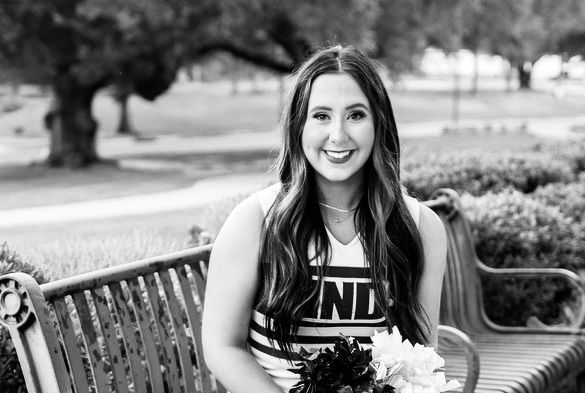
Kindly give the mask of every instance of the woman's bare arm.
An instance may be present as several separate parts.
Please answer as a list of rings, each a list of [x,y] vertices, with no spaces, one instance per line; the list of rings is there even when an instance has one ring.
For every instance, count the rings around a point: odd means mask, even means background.
[[[419,300],[428,317],[429,327],[429,344],[437,348],[437,328],[443,279],[446,263],[447,241],[444,227],[439,217],[429,208],[421,204],[420,207],[420,214],[419,229],[423,245],[424,257],[424,266],[418,290]]]
[[[203,317],[202,337],[205,359],[210,370],[231,393],[283,392],[261,367],[247,349],[247,343],[249,324],[259,280],[258,273],[258,257],[264,217],[259,201],[254,197],[249,197],[237,206],[227,219],[217,238],[212,251],[208,275]]]

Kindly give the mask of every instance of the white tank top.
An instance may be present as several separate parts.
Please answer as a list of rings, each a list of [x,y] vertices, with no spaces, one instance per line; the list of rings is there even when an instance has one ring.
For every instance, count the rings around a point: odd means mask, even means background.
[[[331,259],[324,276],[324,282],[322,286],[315,315],[309,315],[303,318],[297,333],[297,344],[293,344],[293,351],[297,353],[301,346],[310,352],[325,347],[332,347],[334,339],[341,334],[354,337],[361,343],[369,343],[374,331],[386,330],[386,319],[375,304],[373,291],[369,287],[369,274],[362,245],[357,235],[349,244],[342,244],[327,230],[331,248]],[[248,343],[248,348],[257,361],[282,389],[286,392],[299,380],[299,375],[291,372],[290,368],[298,368],[295,363],[291,364],[275,343],[271,346],[264,328],[265,315],[255,309],[251,316]],[[280,189],[280,184],[278,183],[256,193],[265,215],[266,216]],[[405,195],[404,200],[418,228],[420,210],[419,202],[415,199]],[[314,281],[318,279],[315,259],[311,263]]]

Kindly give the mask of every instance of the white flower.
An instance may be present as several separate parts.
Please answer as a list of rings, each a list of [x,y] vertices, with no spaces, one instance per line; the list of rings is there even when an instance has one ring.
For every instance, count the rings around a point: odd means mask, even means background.
[[[381,380],[394,387],[397,393],[439,393],[454,389],[460,386],[459,382],[455,380],[447,382],[444,373],[440,371],[445,365],[444,359],[438,355],[432,347],[426,347],[417,343],[413,346],[408,340],[403,340],[398,328],[394,325],[391,335],[386,331],[372,335],[372,362],[377,369],[376,382]]]

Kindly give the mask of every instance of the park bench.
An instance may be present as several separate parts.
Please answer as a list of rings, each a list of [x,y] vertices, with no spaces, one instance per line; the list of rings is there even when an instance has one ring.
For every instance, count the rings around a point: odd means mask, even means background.
[[[552,392],[563,388],[567,382],[575,382],[577,393],[585,393],[585,331],[582,327],[585,316],[585,285],[578,275],[566,269],[540,268],[508,268],[496,269],[488,267],[479,260],[475,252],[474,241],[469,223],[464,214],[457,193],[448,189],[441,189],[434,193],[427,205],[437,212],[445,225],[448,239],[448,257],[440,310],[440,323],[457,328],[466,333],[476,346],[480,358],[481,370],[476,388],[476,392],[514,392],[518,393],[541,392]],[[526,327],[505,327],[492,322],[487,316],[483,305],[480,276],[490,276],[498,278],[516,277],[526,279],[540,277],[561,278],[568,281],[580,297],[579,309],[569,327],[548,327],[532,317],[529,321],[537,321]],[[460,379],[466,367],[454,349],[444,353],[450,375]]]
[[[162,256],[112,267],[40,285],[25,273],[13,273],[0,277],[0,321],[9,330],[19,357],[29,393],[44,392],[196,392],[226,392],[209,373],[202,358],[200,326],[207,265],[212,245],[206,245]],[[438,213],[446,225],[449,241],[448,265],[443,294],[439,332],[439,352],[446,357],[448,376],[458,378],[464,385],[463,392],[548,392],[568,379],[579,376],[581,393],[585,363],[585,342],[579,335],[579,329],[543,329],[501,328],[486,321],[482,311],[478,271],[492,271],[478,262],[473,249],[473,243],[467,222],[460,209],[456,195],[447,190],[437,194],[437,199],[425,202]],[[560,269],[550,270],[577,283],[576,275]],[[521,270],[514,274],[531,275],[543,269]],[[583,320],[583,306],[578,319]],[[480,372],[478,356],[482,359]]]

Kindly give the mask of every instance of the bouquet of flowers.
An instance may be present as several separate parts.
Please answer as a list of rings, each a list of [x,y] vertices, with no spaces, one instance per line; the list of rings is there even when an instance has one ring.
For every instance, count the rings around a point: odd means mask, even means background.
[[[443,371],[444,359],[437,354],[433,348],[417,344],[413,345],[407,340],[403,341],[400,333],[395,326],[390,334],[386,331],[373,335],[371,349],[359,344],[356,339],[342,335],[335,340],[333,349],[326,348],[312,354],[301,348],[299,354],[303,360],[298,364],[300,368],[292,371],[299,374],[301,380],[290,389],[289,393],[439,393],[454,389],[461,385],[455,379],[447,382]]]

